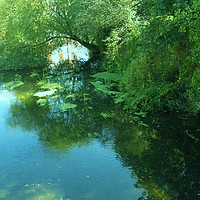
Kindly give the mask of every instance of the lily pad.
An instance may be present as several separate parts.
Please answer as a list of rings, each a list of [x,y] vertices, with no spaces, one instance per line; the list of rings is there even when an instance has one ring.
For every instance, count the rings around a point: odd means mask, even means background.
[[[33,96],[41,97],[50,96],[54,94],[57,90],[56,89],[52,89],[52,90],[40,92],[35,93]]]

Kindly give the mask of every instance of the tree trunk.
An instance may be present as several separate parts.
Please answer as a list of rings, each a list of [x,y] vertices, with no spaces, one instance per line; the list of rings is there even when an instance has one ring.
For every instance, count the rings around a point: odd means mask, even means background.
[[[78,42],[89,50],[91,51],[92,55],[96,55],[100,54],[100,48],[96,45],[92,44],[81,39],[76,36],[72,36],[69,38]]]

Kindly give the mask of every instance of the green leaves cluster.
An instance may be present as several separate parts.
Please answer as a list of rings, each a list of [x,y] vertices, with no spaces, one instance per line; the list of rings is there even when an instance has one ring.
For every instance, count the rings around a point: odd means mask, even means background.
[[[129,108],[148,111],[161,110],[168,110],[172,111],[183,110],[191,111],[195,113],[199,112],[198,100],[199,98],[198,85],[199,69],[200,35],[199,31],[200,23],[200,4],[198,0],[151,1],[149,0],[120,0],[116,1],[108,0],[76,0],[60,1],[48,0],[50,1],[40,0],[29,1],[27,0],[10,1],[1,0],[0,11],[0,69],[6,69],[39,66],[43,66],[47,64],[47,56],[52,50],[66,42],[67,39],[72,39],[77,41],[89,49],[94,54],[100,53],[104,58],[104,63],[103,70],[116,74],[120,74],[120,78],[117,82],[120,93],[117,102],[122,102]],[[104,86],[98,84],[99,88]]]
[[[0,50],[1,54],[0,59],[1,60],[0,69],[12,69],[28,67],[41,66],[46,65],[47,61],[46,57],[48,52],[47,49],[47,44],[43,43],[42,49],[37,46],[38,43],[42,43],[45,39],[47,34],[47,16],[42,2],[38,1],[34,1],[22,0],[15,1],[11,0],[7,1],[2,0],[0,7],[0,21],[1,25],[0,32]]]
[[[124,91],[125,98],[120,98],[120,102],[124,102],[127,108],[131,108],[135,110],[153,111],[158,110],[173,111],[182,110],[196,113],[200,112],[198,107],[200,95],[198,91],[199,86],[198,82],[199,72],[199,56],[200,39],[199,30],[200,26],[199,19],[199,4],[196,0],[192,1],[177,1],[169,2],[144,0],[146,1],[137,1],[135,8],[132,12],[132,20],[126,20],[123,26],[117,27],[113,29],[110,35],[107,39],[107,62],[105,63],[106,69],[108,65],[111,71],[122,75],[120,91]]]
[[[133,17],[135,14],[134,2],[130,0],[120,1],[102,0],[98,1],[92,0],[85,0],[81,1],[77,0],[60,1],[48,0],[36,0],[32,1],[24,0],[20,0],[16,1],[12,0],[7,1],[2,0],[0,7],[1,36],[1,69],[20,68],[24,67],[42,66],[46,64],[47,55],[54,49],[64,44],[68,38],[79,42],[86,47],[93,53],[104,53],[108,37],[114,29],[118,30],[119,27],[126,26],[126,21],[133,21]],[[11,55],[13,59],[10,59]]]
[[[122,77],[122,76],[116,73],[106,72],[106,71],[104,72],[100,72],[93,75],[91,76],[97,81],[91,81],[91,83],[95,88],[97,90],[103,93],[104,94],[109,95],[113,95],[113,97],[115,97],[117,96],[119,92],[116,91],[116,87],[117,88],[120,81]]]
[[[11,89],[11,90],[15,88],[19,87],[24,84],[22,81],[13,81],[3,84],[3,87],[6,88]]]
[[[14,80],[7,82],[3,83],[2,86],[2,87],[7,89],[12,90],[21,86],[25,84],[24,83],[21,79],[21,76],[17,74],[15,74],[15,76]]]

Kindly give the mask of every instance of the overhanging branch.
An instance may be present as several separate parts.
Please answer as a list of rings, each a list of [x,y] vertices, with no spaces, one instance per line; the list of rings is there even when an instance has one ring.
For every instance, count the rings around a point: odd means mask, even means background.
[[[26,45],[27,46],[23,46],[20,48],[33,48],[41,46],[46,43],[47,43],[56,39],[70,39],[78,42],[82,45],[88,49],[94,54],[99,54],[100,52],[100,50],[98,46],[85,41],[74,35],[70,36],[53,36],[46,39],[46,40],[36,44],[30,46]]]
[[[92,53],[97,54],[101,53],[100,52],[100,50],[98,46],[85,41],[76,36],[72,35],[74,36],[72,36],[69,38],[78,42],[82,45],[88,49],[92,51]]]
[[[62,36],[54,36],[52,37],[46,39],[46,40],[36,44],[30,46],[28,45],[23,46],[20,48],[30,48],[31,47],[32,48],[40,46],[53,40],[58,39],[70,39],[70,37],[64,36],[66,37]]]

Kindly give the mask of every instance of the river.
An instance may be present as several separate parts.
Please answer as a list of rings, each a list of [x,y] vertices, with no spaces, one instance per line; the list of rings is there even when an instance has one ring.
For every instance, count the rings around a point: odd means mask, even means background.
[[[12,91],[0,89],[0,199],[5,200],[48,200],[134,200],[141,199],[164,200],[177,199],[184,200],[198,199],[200,194],[199,188],[200,178],[199,140],[193,136],[199,134],[199,120],[183,115],[172,115],[166,114],[150,116],[142,120],[123,111],[120,107],[113,104],[110,98],[94,90],[88,74],[83,72],[77,73],[56,70],[44,79],[36,81],[44,88],[51,82],[56,89],[56,93],[49,97],[46,105],[37,104],[38,98],[33,96],[37,89],[33,86],[33,80],[26,77],[33,77],[33,73],[25,75],[27,83]]]

